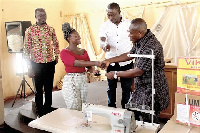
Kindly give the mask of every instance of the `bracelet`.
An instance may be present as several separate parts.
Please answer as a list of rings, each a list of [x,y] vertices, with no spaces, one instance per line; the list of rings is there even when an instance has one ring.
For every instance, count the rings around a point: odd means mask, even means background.
[[[115,71],[114,74],[114,78],[117,79],[117,71]]]

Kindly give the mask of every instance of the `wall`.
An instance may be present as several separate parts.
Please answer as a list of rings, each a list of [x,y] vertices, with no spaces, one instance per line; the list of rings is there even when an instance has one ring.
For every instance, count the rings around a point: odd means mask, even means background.
[[[15,70],[15,66],[14,62],[15,58],[15,54],[11,54],[7,52],[7,44],[5,26],[5,22],[12,21],[31,21],[33,25],[34,22],[35,24],[35,9],[39,7],[41,7],[45,9],[47,14],[47,23],[55,28],[59,42],[63,45],[63,36],[61,28],[61,25],[63,21],[62,15],[62,11],[64,7],[63,2],[63,0],[10,0],[0,0],[2,1],[1,6],[2,10],[1,15],[2,13],[1,26],[2,31],[1,35],[2,39],[0,41],[1,51],[0,49],[1,55],[1,63],[2,77],[3,95],[4,99],[8,98],[12,96],[15,96],[18,89],[20,85],[22,77],[18,76],[16,76]],[[63,66],[60,60],[59,59],[59,63],[56,66],[55,80],[55,84],[59,79],[60,81],[60,74],[64,72],[64,68],[62,68]],[[32,87],[32,83],[31,79],[26,76],[25,77],[28,82]],[[31,91],[27,86],[26,88],[26,92],[31,92]],[[60,49],[63,49],[62,45],[61,45]]]
[[[151,2],[155,3],[162,2],[166,2],[166,1],[170,2],[173,0],[133,0],[115,0],[66,0],[65,3],[66,6],[65,11],[66,12],[69,14],[74,14],[84,12],[96,12],[100,11],[105,10],[108,4],[112,2],[115,2],[119,4],[121,8],[128,7],[136,6],[137,5],[150,4]]]
[[[90,36],[93,43],[94,48],[96,56],[97,55],[103,55],[101,54],[102,50],[99,46],[99,41],[98,36],[99,32],[99,28],[103,21],[106,16],[106,8],[109,3],[113,2],[113,1],[114,0],[100,0],[102,1],[94,0],[67,0],[69,1],[65,1],[66,9],[67,10],[64,10],[65,17],[65,21],[70,21],[70,18],[77,14],[84,13],[86,16],[89,27]],[[166,7],[171,5],[172,4],[177,4],[190,3],[198,0],[147,0],[124,0],[126,1],[119,0],[115,0],[114,2],[116,2],[120,5],[121,9],[125,10],[127,13],[131,14],[135,14],[136,11],[137,13],[139,8],[144,8],[144,13],[142,17],[147,22],[148,28],[151,28],[158,20],[164,11]],[[104,56],[99,56],[102,57]]]
[[[0,128],[4,123],[4,102],[3,95],[2,80],[1,65],[0,65]],[[2,18],[1,20],[2,16],[2,9],[1,4],[2,6],[2,0],[0,0],[0,24],[1,26]],[[2,29],[0,26],[0,40],[2,40],[2,35],[1,37],[2,33]],[[2,53],[0,49],[0,63],[1,64],[1,58],[2,54],[1,53]],[[1,50],[2,48],[1,45],[2,46],[0,42],[0,48]]]
[[[63,22],[68,20],[68,16],[78,13],[86,13],[89,25],[89,29],[92,35],[91,37],[95,46],[95,50],[97,53],[101,50],[98,46],[98,30],[100,25],[104,18],[99,16],[104,15],[105,9],[109,3],[113,2],[113,0],[1,0],[1,21],[0,19],[1,25],[1,38],[0,43],[1,61],[2,79],[3,95],[4,99],[8,98],[15,95],[19,86],[21,82],[22,77],[16,76],[15,71],[15,66],[14,61],[16,56],[7,52],[7,46],[5,28],[5,22],[10,21],[24,21],[26,20],[35,23],[34,12],[35,8],[42,7],[46,9],[47,15],[47,23],[55,28],[60,44],[60,50],[66,47],[67,45],[66,41],[64,41],[61,26]],[[114,0],[119,4],[121,8],[125,8],[129,7],[130,9],[135,6],[140,5],[145,5],[149,7],[145,9],[145,13],[143,17],[147,22],[149,28],[155,23],[162,13],[164,9],[164,5],[160,7],[151,3],[151,1],[154,3],[170,2],[171,0],[128,0],[123,1],[121,0]],[[64,67],[60,59],[59,62],[56,66],[56,70],[54,82],[54,86],[60,80],[63,75],[65,75]],[[26,76],[27,81],[32,84],[31,79]],[[26,92],[31,92],[31,90],[26,86]],[[191,2],[188,0],[179,0],[181,2]],[[135,10],[130,10],[131,13]],[[176,2],[178,0],[173,0]]]
[[[106,8],[109,3],[113,2],[112,0],[100,0],[102,1],[94,0],[67,0],[69,1],[65,1],[66,9],[64,12],[65,17],[65,21],[70,21],[70,18],[76,14],[84,13],[86,16],[89,27],[90,36],[93,43],[94,49],[96,53],[96,55],[101,55],[102,50],[99,46],[99,35],[98,37],[99,32],[99,28],[106,16]],[[147,21],[148,27],[149,29],[155,23],[162,13],[164,9],[164,6],[160,7],[159,6],[164,4],[152,4],[154,3],[172,3],[168,0],[154,0],[151,4],[151,0],[134,0],[136,1],[130,0],[123,1],[119,0],[115,0],[114,2],[117,2],[120,6],[122,10],[124,10],[128,13],[133,14],[138,11],[139,8],[145,7],[144,15],[143,18]],[[145,6],[140,6],[142,5],[147,5]],[[102,57],[104,56],[99,56]]]

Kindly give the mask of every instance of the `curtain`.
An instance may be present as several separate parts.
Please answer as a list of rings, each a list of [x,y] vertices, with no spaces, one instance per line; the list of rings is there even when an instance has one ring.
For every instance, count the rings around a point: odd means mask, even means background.
[[[165,58],[173,58],[172,63],[177,63],[177,57],[186,56],[195,56],[199,54],[200,50],[199,43],[200,45],[199,38],[199,23],[200,25],[198,14],[198,8],[199,4],[190,4],[192,5],[187,5],[183,6],[183,5],[172,6],[166,7],[166,8],[158,21],[152,26],[151,30],[162,44],[164,49],[164,54]]]
[[[95,51],[95,46],[100,46],[98,45],[94,45],[95,41],[91,39],[93,35],[90,32],[90,28],[91,28],[89,24],[90,22],[87,21],[87,13],[80,13],[82,14],[78,14],[71,16],[70,17],[70,21],[69,18],[67,15],[65,17],[67,18],[64,20],[68,20],[70,24],[73,28],[77,30],[81,37],[81,45],[78,46],[81,48],[82,48],[86,49],[88,53],[91,60],[103,60],[105,55],[104,51],[100,49],[100,51]],[[144,7],[137,7],[139,8],[134,8],[134,12],[129,13],[128,10],[122,9],[121,12],[122,17],[132,20],[134,18],[138,17],[142,17],[144,11]],[[104,21],[108,20],[107,19],[107,15],[105,11],[104,12],[102,17],[104,17]],[[98,38],[94,38],[98,40],[100,39]],[[97,15],[96,17],[101,17]],[[99,13],[93,12],[97,14]],[[95,27],[98,28],[100,27]],[[103,21],[102,22],[103,24]]]
[[[100,25],[97,24],[96,27],[92,27],[91,22],[87,20],[91,20],[92,19],[87,19],[88,15],[87,13],[80,13],[82,14],[78,14],[70,16],[65,15],[65,17],[64,19],[69,22],[72,27],[77,30],[80,35],[81,39],[81,43],[78,47],[86,49],[91,60],[100,60],[98,61],[104,60],[105,54],[105,53],[101,48],[95,48],[95,46],[97,47],[101,47],[98,45],[100,44],[95,44],[96,41],[98,43],[99,37],[98,35],[94,36],[90,31],[91,31],[91,28],[99,28]],[[124,18],[132,20],[134,18],[138,17],[142,17],[144,12],[144,7],[134,7],[134,13],[132,8],[131,13],[127,12],[130,10],[127,10],[121,9],[121,14]],[[107,16],[106,11],[104,11],[101,13],[94,12],[95,14],[94,16],[96,17],[100,17],[105,18],[99,23],[102,23],[107,20]],[[101,76],[101,80],[106,79],[105,75],[104,77],[105,70],[101,70],[99,69],[102,74]],[[95,40],[92,40],[93,37]],[[90,15],[92,16],[94,15]],[[97,34],[99,33],[95,33]],[[96,51],[94,50],[96,49]]]
[[[91,60],[97,60],[95,50],[94,52],[94,48],[92,44],[93,44],[91,39],[90,34],[88,23],[86,17],[87,16],[83,13],[81,14],[79,14],[72,17],[70,24],[80,35],[81,39],[81,45],[79,45],[79,47],[87,50],[88,54],[89,55]]]

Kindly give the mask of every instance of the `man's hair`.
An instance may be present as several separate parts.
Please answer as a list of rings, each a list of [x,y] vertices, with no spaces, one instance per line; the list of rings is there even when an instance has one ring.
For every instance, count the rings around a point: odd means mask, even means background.
[[[120,8],[118,4],[113,2],[114,3],[110,3],[107,7],[107,9],[115,9],[119,11],[120,13]]]
[[[35,16],[37,12],[37,11],[41,11],[41,10],[45,11],[45,9],[41,8],[36,8],[35,11]]]
[[[140,18],[136,18],[132,20],[131,23],[132,24],[134,25],[135,29],[135,30],[142,31],[146,31],[147,29],[147,25],[144,19]]]

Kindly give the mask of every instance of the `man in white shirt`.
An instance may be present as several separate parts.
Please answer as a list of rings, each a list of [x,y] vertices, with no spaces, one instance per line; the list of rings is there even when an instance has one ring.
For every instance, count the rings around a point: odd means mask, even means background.
[[[120,8],[118,4],[116,3],[110,3],[107,8],[107,14],[108,20],[102,24],[99,31],[100,41],[100,45],[102,49],[106,52],[105,57],[107,59],[117,56],[130,51],[132,47],[132,41],[131,43],[129,36],[128,38],[129,32],[130,20],[122,18],[120,14]],[[128,101],[130,97],[131,86],[132,82],[132,78],[120,78],[121,85],[122,89],[122,98],[121,102],[122,108],[125,108],[125,105]],[[118,79],[116,78],[112,80],[108,79],[107,78],[108,83],[108,87],[107,91],[108,97],[108,106],[112,107],[116,107],[116,93],[117,83]],[[107,71],[107,72],[114,71],[125,71],[130,69],[134,66],[133,65],[132,61],[127,61],[125,62],[113,63],[108,66]]]

